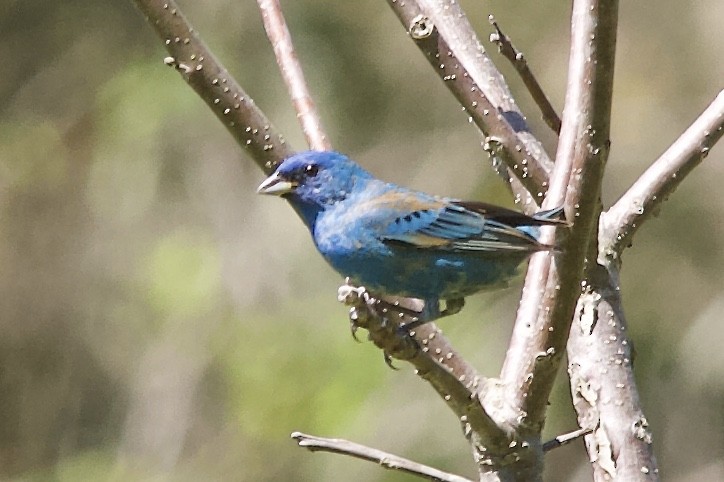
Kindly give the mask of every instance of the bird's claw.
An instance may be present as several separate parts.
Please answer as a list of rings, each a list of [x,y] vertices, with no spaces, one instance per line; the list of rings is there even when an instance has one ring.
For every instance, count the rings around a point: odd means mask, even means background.
[[[357,336],[357,332],[359,328],[359,327],[355,319],[353,319],[353,315],[354,314],[350,313],[350,330],[352,337],[355,341],[359,343],[361,342]]]
[[[357,333],[359,328],[364,328],[370,332],[370,339],[383,349],[383,354],[386,365],[395,370],[399,369],[393,365],[393,358],[409,359],[412,346],[408,345],[411,341],[417,348],[417,344],[414,340],[414,333],[411,329],[429,320],[420,312],[400,305],[398,301],[389,301],[372,296],[365,287],[358,287],[351,285],[348,278],[345,284],[338,288],[338,300],[350,307],[349,312],[350,330],[353,338],[358,341]],[[379,344],[382,339],[386,340],[383,344]]]
[[[383,355],[385,364],[391,369],[396,371],[399,370],[398,368],[393,365],[393,359],[391,355],[387,352],[383,350]]]
[[[361,309],[356,306],[352,306],[349,311],[349,316],[350,328],[352,336],[356,341],[360,341],[356,334],[360,327],[367,327],[369,322],[370,314],[367,310]]]

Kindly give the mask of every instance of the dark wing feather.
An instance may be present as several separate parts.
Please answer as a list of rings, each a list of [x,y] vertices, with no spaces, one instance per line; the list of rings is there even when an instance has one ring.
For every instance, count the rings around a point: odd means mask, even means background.
[[[476,201],[453,201],[453,204],[460,206],[470,211],[476,212],[484,216],[488,219],[513,227],[528,226],[561,225],[570,225],[565,219],[565,214],[562,207],[560,207],[546,211],[541,211],[532,216],[516,211],[498,206]]]

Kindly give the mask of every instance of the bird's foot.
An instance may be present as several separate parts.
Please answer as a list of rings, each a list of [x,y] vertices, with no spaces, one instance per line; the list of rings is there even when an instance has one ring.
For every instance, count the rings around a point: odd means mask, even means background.
[[[463,308],[465,303],[464,298],[454,298],[445,300],[445,309],[441,311],[439,301],[435,300],[429,300],[425,302],[425,306],[422,312],[418,313],[417,317],[413,318],[410,322],[404,324],[400,327],[407,330],[408,332],[415,329],[424,324],[449,316],[459,313]]]
[[[354,334],[359,327],[367,327],[371,311],[386,323],[389,319],[390,314],[394,314],[402,323],[406,317],[412,318],[412,322],[417,321],[421,314],[421,312],[400,305],[399,301],[389,301],[373,296],[369,292],[364,286],[357,287],[347,283],[339,287],[338,292],[338,300],[346,305],[351,306],[350,313],[350,320]],[[368,309],[359,309],[363,307]]]
[[[356,339],[356,333],[359,328],[369,328],[369,324],[372,316],[376,316],[380,321],[381,326],[385,328],[389,321],[388,314],[390,310],[396,311],[397,303],[391,303],[374,296],[363,286],[357,287],[347,283],[338,289],[338,300],[346,305],[351,306],[349,316],[352,335]],[[399,307],[400,310],[405,310],[411,313],[418,313],[413,310],[407,310],[403,307]],[[404,315],[398,314],[401,318]]]
[[[369,333],[369,339],[382,349],[385,363],[391,368],[396,369],[392,364],[392,358],[408,360],[416,354],[419,349],[418,344],[405,327],[404,321],[417,320],[418,311],[401,306],[399,302],[387,301],[373,296],[363,287],[357,287],[349,284],[349,279],[346,284],[341,286],[338,291],[338,300],[350,307],[349,317],[352,336],[359,341],[356,335],[359,328],[365,328]]]

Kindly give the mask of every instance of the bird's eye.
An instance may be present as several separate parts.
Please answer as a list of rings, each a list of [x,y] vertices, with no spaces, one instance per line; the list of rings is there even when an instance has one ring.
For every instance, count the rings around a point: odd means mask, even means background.
[[[313,164],[310,164],[305,167],[305,173],[308,177],[312,177],[316,176],[319,170],[318,166]]]

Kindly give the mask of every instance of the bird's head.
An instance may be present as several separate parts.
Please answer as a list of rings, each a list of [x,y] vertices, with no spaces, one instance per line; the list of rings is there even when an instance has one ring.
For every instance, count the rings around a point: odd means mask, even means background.
[[[360,166],[342,154],[330,151],[306,151],[294,155],[284,160],[272,175],[267,178],[258,188],[257,192],[263,194],[270,194],[282,196],[305,211],[320,211],[346,198],[356,189],[364,188],[365,183],[373,177]]]

